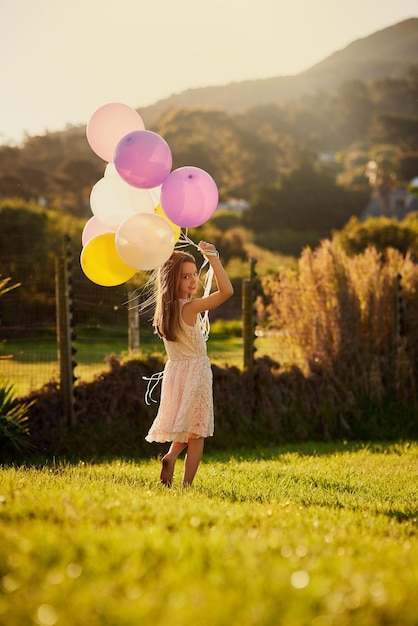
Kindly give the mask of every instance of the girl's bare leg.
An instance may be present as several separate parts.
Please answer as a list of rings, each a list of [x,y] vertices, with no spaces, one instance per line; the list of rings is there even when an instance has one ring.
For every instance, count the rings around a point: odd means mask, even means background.
[[[167,453],[162,459],[162,467],[160,475],[160,482],[165,485],[169,486],[171,485],[174,473],[174,469],[177,458],[180,453],[187,445],[186,443],[178,442],[173,442],[170,447],[169,451]]]
[[[185,459],[183,481],[183,486],[188,486],[192,484],[194,478],[198,468],[200,461],[202,457],[204,446],[204,437],[194,438],[189,439],[188,444],[188,448],[187,453]]]

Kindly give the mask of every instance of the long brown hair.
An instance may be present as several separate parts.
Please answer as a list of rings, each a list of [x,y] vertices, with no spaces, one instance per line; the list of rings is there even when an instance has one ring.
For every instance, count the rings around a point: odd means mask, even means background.
[[[168,260],[159,268],[156,283],[156,305],[153,322],[154,327],[157,334],[169,341],[176,341],[178,331],[180,327],[180,311],[178,297],[178,291],[181,279],[182,269],[183,262],[189,262],[196,263],[195,258],[190,253],[182,251],[174,251]]]

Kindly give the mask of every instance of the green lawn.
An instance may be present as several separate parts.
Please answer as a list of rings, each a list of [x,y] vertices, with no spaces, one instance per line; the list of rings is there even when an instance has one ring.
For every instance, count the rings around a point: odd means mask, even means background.
[[[115,460],[69,464],[59,459],[47,465],[4,467],[0,476],[0,623],[9,626],[37,625],[46,626],[128,626],[132,625],[221,626],[364,626],[379,625],[410,626],[418,624],[416,593],[418,581],[418,445],[414,443],[368,445],[313,444],[232,455],[207,453],[192,488],[180,489],[181,459],[171,490],[158,485],[159,460]]]

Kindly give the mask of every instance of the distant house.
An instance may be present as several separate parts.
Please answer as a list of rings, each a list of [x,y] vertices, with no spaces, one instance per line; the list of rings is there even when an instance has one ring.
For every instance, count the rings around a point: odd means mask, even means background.
[[[217,209],[233,209],[241,212],[245,210],[249,207],[249,203],[245,200],[241,199],[229,199],[228,201],[224,202],[219,202]]]
[[[372,198],[359,218],[363,221],[370,217],[379,217],[383,216],[390,217],[394,217],[401,221],[408,213],[418,212],[418,197],[415,195],[409,195],[407,187],[398,187],[393,189],[383,198],[377,195]]]

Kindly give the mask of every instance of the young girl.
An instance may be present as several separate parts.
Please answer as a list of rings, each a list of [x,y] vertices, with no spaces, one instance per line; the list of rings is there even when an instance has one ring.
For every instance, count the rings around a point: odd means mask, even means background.
[[[168,452],[163,458],[160,480],[164,485],[170,486],[173,478],[175,464],[179,453],[187,447],[182,485],[186,486],[192,484],[202,456],[205,438],[214,435],[214,421],[212,387],[212,372],[206,348],[206,342],[201,329],[199,314],[217,307],[233,295],[233,288],[220,260],[214,245],[200,241],[197,247],[208,260],[213,269],[218,290],[204,297],[194,298],[199,282],[195,259],[190,253],[175,250],[169,259],[159,270],[156,288],[156,308],[154,318],[154,326],[157,334],[163,339],[168,358],[164,369],[159,410],[146,438],[150,442],[172,442]]]

